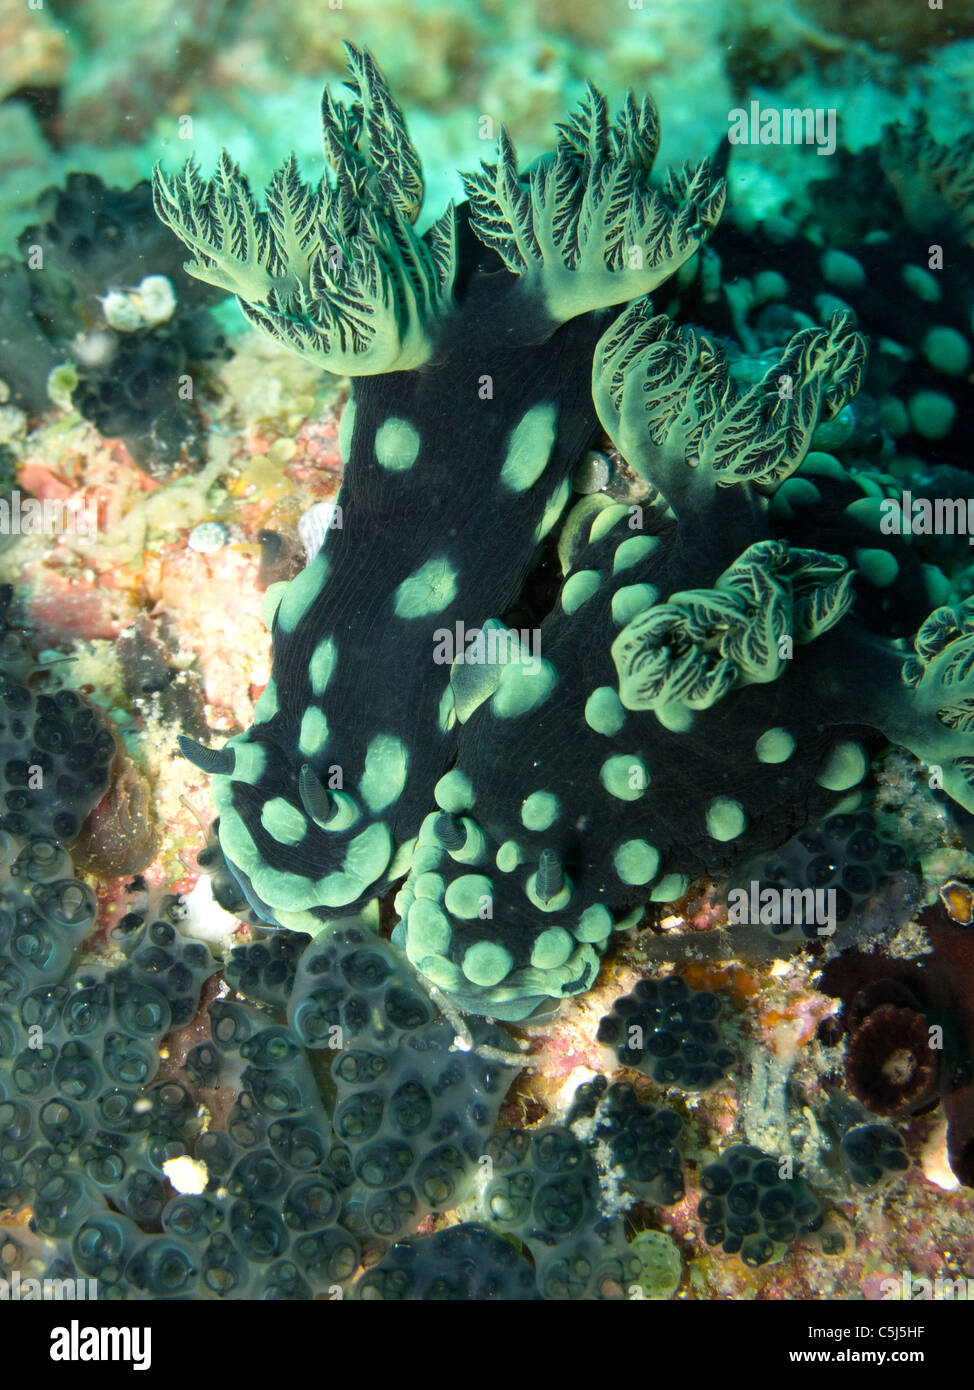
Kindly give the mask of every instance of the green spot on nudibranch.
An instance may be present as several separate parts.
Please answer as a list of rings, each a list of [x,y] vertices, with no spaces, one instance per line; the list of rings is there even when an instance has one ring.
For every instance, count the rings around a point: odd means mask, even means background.
[[[616,549],[613,562],[613,573],[617,573],[638,563],[658,548],[660,542],[658,537],[652,536],[633,536],[621,543]]]
[[[694,725],[694,712],[685,706],[677,703],[672,703],[656,709],[656,715],[661,725],[672,732],[680,733],[689,731]]]
[[[755,750],[758,760],[765,764],[779,764],[790,758],[796,746],[795,738],[785,729],[778,726],[767,730],[758,738],[755,744]]]
[[[822,500],[821,491],[807,478],[793,477],[785,480],[775,495],[776,501],[780,498],[791,504],[799,506],[812,506],[820,504]]]
[[[582,914],[572,933],[579,942],[594,943],[602,941],[609,937],[613,929],[613,922],[612,915],[606,907],[600,904],[589,906]]]
[[[721,842],[733,840],[743,833],[747,826],[747,816],[741,804],[732,798],[718,797],[711,802],[706,813],[707,832],[714,839]]]
[[[457,814],[470,809],[474,805],[475,798],[472,785],[468,777],[459,768],[454,768],[439,779],[434,788],[434,799],[441,810]]]
[[[401,582],[395,591],[394,610],[398,617],[406,619],[419,618],[440,612],[452,602],[457,593],[457,578],[455,568],[445,556],[438,556],[428,561],[413,574]]]
[[[553,403],[543,403],[531,407],[520,420],[511,433],[505,458],[500,474],[500,482],[513,492],[521,492],[531,487],[546,469],[554,444],[556,435],[557,408]]]
[[[455,706],[455,695],[452,685],[448,684],[445,688],[439,702],[437,721],[440,731],[445,734],[449,732],[455,725],[457,718]]]
[[[426,871],[417,875],[412,884],[412,890],[416,899],[429,899],[438,903],[442,901],[445,890],[445,883],[441,874]]]
[[[327,719],[323,712],[314,705],[306,709],[301,721],[298,744],[299,750],[305,757],[310,757],[324,749],[328,739],[329,728]]]
[[[271,722],[277,713],[279,705],[276,686],[273,676],[268,681],[263,692],[257,701],[254,710],[254,724]]]
[[[493,897],[493,885],[491,880],[484,875],[466,874],[452,880],[446,888],[444,901],[446,909],[456,917],[467,920],[477,918],[483,908],[485,900],[490,901]]]
[[[286,635],[293,633],[299,623],[323,588],[327,574],[327,567],[323,552],[319,551],[314,560],[288,584],[277,610],[276,619],[279,629]]]
[[[844,741],[837,744],[831,751],[824,767],[815,778],[817,783],[828,790],[837,791],[847,790],[857,785],[865,775],[868,767],[867,757],[861,745],[852,741]]]
[[[232,746],[235,757],[233,776],[234,781],[255,785],[262,777],[266,768],[266,751],[263,745],[249,742],[242,738],[240,741],[230,740],[226,746]]]
[[[356,409],[356,402],[351,396],[343,409],[338,428],[338,444],[340,457],[343,463],[347,464],[349,460],[351,443],[353,434]]]
[[[405,471],[411,468],[419,452],[420,438],[418,431],[412,423],[399,417],[391,416],[381,425],[376,434],[375,441],[375,452],[377,460],[382,467],[390,471]]]
[[[364,890],[378,879],[389,862],[392,849],[392,836],[387,826],[381,821],[370,825],[350,841],[346,850],[344,870],[330,874],[317,882],[317,888],[321,903],[326,906],[345,906],[361,895]]]
[[[534,709],[548,698],[557,685],[558,677],[555,668],[543,659],[531,665],[522,663],[510,664],[504,668],[497,690],[491,701],[492,712],[499,718],[517,717]]]
[[[313,695],[318,696],[324,693],[333,673],[337,660],[337,649],[333,638],[327,638],[317,645],[310,661],[309,672]]]
[[[620,520],[629,516],[629,508],[619,503],[615,503],[600,510],[593,521],[589,531],[589,543],[594,543],[606,536]]]
[[[389,881],[393,881],[407,873],[411,869],[413,856],[416,846],[416,837],[402,843],[397,847],[387,870],[387,877]]]
[[[643,839],[635,839],[621,843],[613,853],[613,863],[617,874],[621,881],[630,885],[644,885],[650,882],[658,870],[660,857],[657,849]]]
[[[921,350],[929,363],[937,370],[949,375],[959,376],[967,372],[971,359],[971,348],[966,338],[956,330],[948,326],[938,325],[928,331],[921,343]]]
[[[890,551],[874,548],[860,548],[853,553],[856,566],[870,583],[877,587],[887,587],[895,581],[899,572],[899,564],[896,558]]]
[[[603,763],[599,773],[601,783],[612,796],[625,801],[634,801],[640,798],[650,783],[650,773],[644,761],[636,755],[626,754],[618,754],[609,758]]]
[[[579,571],[571,575],[564,584],[561,596],[562,608],[566,614],[572,615],[597,592],[601,583],[601,575],[599,571],[589,569]]]
[[[274,619],[281,601],[288,587],[288,581],[279,581],[268,586],[261,601],[261,618],[266,629],[270,632],[273,626]]]
[[[512,969],[514,962],[511,953],[499,943],[484,941],[469,947],[463,958],[462,965],[463,974],[471,983],[483,987],[490,987],[500,983]]]
[[[584,716],[587,723],[595,732],[605,736],[613,736],[621,730],[626,720],[626,713],[615,689],[608,686],[600,686],[590,695],[585,705]]]
[[[534,943],[531,956],[531,966],[541,970],[554,969],[564,964],[570,957],[575,947],[575,943],[568,931],[560,927],[552,927],[542,932]]]
[[[516,841],[507,840],[499,848],[495,857],[495,861],[499,870],[505,873],[513,872],[522,861],[522,850]]]
[[[559,519],[571,494],[571,484],[570,479],[564,478],[546,504],[542,518],[535,531],[535,538],[538,542],[546,537]]]
[[[956,418],[956,406],[951,397],[941,392],[930,390],[922,390],[915,393],[910,399],[907,406],[911,422],[915,431],[924,438],[930,440],[938,440],[944,438],[953,428]]]
[[[612,618],[617,626],[625,626],[637,616],[654,605],[659,597],[659,590],[648,584],[637,584],[622,587],[614,593],[611,604]]]
[[[467,984],[466,980],[459,967],[447,957],[435,953],[427,956],[417,963],[423,974],[436,986],[449,994],[455,994]]]
[[[305,838],[309,825],[303,814],[284,798],[278,797],[267,800],[261,810],[261,824],[270,836],[280,843],[287,845],[295,845]]]
[[[683,874],[671,873],[662,878],[650,892],[650,901],[667,903],[677,901],[685,894],[689,885],[689,879]]]
[[[220,812],[219,840],[226,857],[252,876],[255,869],[260,863],[260,856],[253,838],[240,815],[229,802],[224,803],[218,795],[214,794],[214,800]]]
[[[418,958],[431,954],[445,955],[448,951],[452,934],[452,930],[448,918],[438,904],[428,898],[418,898],[409,909],[407,940],[410,958],[415,954]]]
[[[335,808],[331,818],[321,828],[333,833],[345,830],[359,819],[360,811],[355,799],[347,792],[340,790],[331,790],[328,795]]]
[[[538,791],[530,795],[522,804],[521,819],[524,826],[531,831],[540,832],[549,828],[557,818],[560,812],[559,800],[552,792]]]
[[[359,785],[359,791],[366,804],[372,812],[379,812],[399,798],[405,786],[409,759],[408,752],[399,737],[387,734],[374,736],[368,746],[365,757],[365,769]]]

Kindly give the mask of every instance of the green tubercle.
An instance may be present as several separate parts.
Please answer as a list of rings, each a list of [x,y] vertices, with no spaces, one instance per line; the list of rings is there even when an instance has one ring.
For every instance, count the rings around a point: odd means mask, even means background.
[[[455,568],[445,556],[438,556],[429,560],[413,574],[401,582],[395,591],[394,610],[397,616],[404,619],[422,618],[440,612],[454,600],[457,590],[457,578]]]
[[[613,594],[611,608],[613,621],[618,626],[623,627],[639,614],[652,607],[659,597],[659,590],[651,585],[642,583],[622,587]]]
[[[288,588],[288,581],[279,581],[268,586],[263,596],[261,604],[261,618],[266,629],[270,632],[273,627],[273,622],[282,599]]]
[[[837,744],[831,751],[825,765],[815,779],[822,787],[832,791],[844,791],[856,786],[864,777],[868,768],[868,762],[865,751],[860,744],[852,741],[844,741]]]
[[[795,738],[785,729],[780,727],[774,727],[769,729],[758,738],[755,745],[755,750],[758,760],[765,764],[777,764],[787,761],[791,756],[796,746]]]
[[[535,540],[540,541],[546,537],[560,518],[571,495],[571,480],[566,478],[558,486],[546,504],[542,518],[535,531]]]
[[[613,929],[613,920],[610,912],[603,905],[597,904],[585,909],[573,930],[573,934],[578,942],[591,943],[600,942],[608,938]]]
[[[747,816],[740,802],[728,797],[718,797],[711,802],[706,813],[707,832],[712,838],[721,842],[726,842],[734,839],[741,835],[747,827]]]
[[[387,419],[376,432],[375,443],[375,453],[378,463],[387,470],[393,472],[409,471],[418,456],[420,445],[420,436],[415,426],[407,420],[393,416]]]
[[[615,736],[625,724],[626,714],[616,690],[608,686],[600,686],[590,695],[586,703],[584,714],[586,722],[595,732],[608,737]]]
[[[542,659],[537,664],[537,670],[521,662],[504,667],[497,690],[491,701],[491,707],[497,718],[512,718],[530,712],[546,701],[557,685],[557,673],[550,663]]]
[[[650,894],[650,901],[667,903],[674,902],[683,897],[689,886],[689,880],[686,876],[681,874],[672,873],[665,876],[655,885]]]
[[[416,899],[427,899],[437,903],[442,902],[445,889],[445,882],[441,874],[426,871],[417,875],[412,884],[412,890]]]
[[[558,817],[560,810],[558,799],[553,793],[538,791],[530,795],[523,803],[521,813],[522,824],[530,831],[540,832],[549,828]]]
[[[448,952],[452,935],[452,931],[448,918],[438,904],[426,897],[419,897],[409,909],[407,938],[411,953],[421,957],[432,954],[444,955]]]
[[[308,759],[323,750],[328,740],[329,728],[327,719],[321,710],[313,706],[307,709],[302,717],[299,734],[299,751]]]
[[[644,761],[634,754],[618,754],[607,759],[602,765],[599,775],[601,783],[612,796],[623,801],[636,801],[642,796],[650,782],[650,773]]]
[[[522,861],[522,852],[516,841],[507,840],[499,848],[495,857],[495,861],[499,870],[505,873],[513,872]]]
[[[463,975],[473,984],[483,987],[490,987],[498,984],[510,973],[514,963],[512,955],[498,943],[483,941],[468,948],[462,962]]]
[[[323,552],[319,551],[314,560],[288,584],[277,609],[276,618],[278,627],[286,635],[292,634],[314,601],[323,590],[328,571]]]
[[[317,645],[312,656],[309,667],[309,672],[313,694],[318,697],[323,694],[331,678],[337,662],[337,649],[333,638],[327,638]]]
[[[233,780],[255,786],[264,774],[266,767],[266,751],[262,745],[249,742],[244,735],[237,739],[229,740],[227,746],[233,748],[235,758]]]
[[[434,788],[434,797],[441,810],[457,814],[468,810],[473,806],[475,798],[472,786],[468,778],[460,769],[454,768],[439,779]]]
[[[541,403],[530,408],[512,430],[500,475],[501,485],[514,492],[522,492],[531,487],[546,469],[556,437],[557,411],[553,403]]]
[[[630,885],[644,885],[650,882],[658,871],[660,858],[658,850],[644,839],[634,839],[621,843],[613,853],[613,863],[617,874],[621,881]]]
[[[373,813],[380,812],[399,798],[405,786],[409,760],[408,751],[398,737],[388,734],[374,736],[368,746],[365,758],[365,769],[359,785],[359,791],[366,804]]]
[[[855,551],[854,556],[855,564],[869,582],[875,586],[883,588],[893,584],[899,573],[899,564],[895,556],[887,550],[868,548],[860,548]]]
[[[564,584],[561,596],[561,602],[564,613],[572,616],[597,592],[601,584],[601,574],[595,570],[581,570],[571,575]]]
[[[456,917],[468,920],[478,918],[486,903],[492,901],[494,892],[492,880],[484,875],[466,874],[451,881],[446,888],[444,901],[447,911]]]
[[[613,573],[618,573],[639,563],[660,546],[659,537],[651,536],[633,536],[621,543],[616,549],[613,562]]]
[[[356,404],[354,397],[350,397],[343,409],[338,428],[338,444],[340,457],[343,464],[348,464],[350,456],[351,443],[353,434],[356,409]]]
[[[601,509],[597,514],[592,522],[589,532],[589,543],[594,543],[608,534],[616,524],[629,516],[629,508],[619,503],[615,503]]]
[[[541,933],[534,944],[531,956],[531,966],[544,970],[557,968],[566,963],[575,948],[575,942],[569,932],[560,927],[552,927]]]
[[[254,711],[254,724],[270,722],[278,712],[279,706],[276,685],[272,676],[268,681],[263,692],[256,703]]]
[[[295,845],[305,838],[308,830],[308,823],[303,814],[283,798],[277,797],[264,802],[261,812],[261,822],[265,830],[278,842],[287,845]]]

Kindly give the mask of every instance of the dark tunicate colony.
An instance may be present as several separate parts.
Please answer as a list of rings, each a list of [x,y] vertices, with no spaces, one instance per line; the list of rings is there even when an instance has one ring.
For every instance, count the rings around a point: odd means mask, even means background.
[[[206,306],[219,298],[185,273],[181,246],[154,216],[150,185],[144,181],[127,190],[106,187],[95,174],[69,174],[65,189],[49,188],[38,201],[41,222],[26,229],[18,239],[22,260],[0,256],[0,376],[10,389],[12,402],[35,415],[51,409],[47,380],[52,370],[70,363],[77,381],[71,392],[73,406],[105,435],[122,437],[137,460],[154,469],[177,460],[184,449],[191,453],[198,449],[199,425],[195,380],[206,362],[224,354],[224,340]],[[127,296],[149,276],[167,279],[175,303],[161,321],[135,319],[121,328],[108,305],[112,296]]]
[[[83,820],[104,792],[115,747],[113,736],[88,705],[69,689],[49,694],[34,691],[32,681],[43,669],[33,658],[23,638],[7,624],[12,592],[10,585],[0,586],[0,766],[4,790],[0,820],[0,831],[16,837],[41,835],[68,842],[76,836]]]
[[[759,895],[767,888],[775,889],[779,898],[782,890],[834,891],[834,915],[838,925],[854,920],[856,913],[874,896],[878,888],[909,866],[907,856],[902,847],[879,830],[874,816],[869,811],[833,815],[817,826],[801,831],[773,854],[752,861],[736,873],[733,881],[748,891],[748,875],[753,873]],[[820,925],[814,912],[804,912],[800,921],[777,920],[768,923],[772,934],[782,939],[821,940]]]
[[[678,975],[661,980],[642,979],[630,994],[616,1000],[610,1013],[602,1019],[597,1032],[598,1040],[613,1047],[620,1065],[634,1067],[661,1085],[674,1085],[688,1092],[705,1092],[726,1075],[735,1062],[734,1054],[724,1043],[718,1024],[722,1001],[711,992],[691,990]]]
[[[895,1129],[888,1125],[873,1123],[856,1125],[843,1134],[840,1145],[842,1163],[851,1181],[858,1187],[874,1189],[887,1185],[903,1174],[911,1165],[903,1139]]]
[[[437,1232],[425,1239],[402,1242],[393,1247],[374,1269],[366,1272],[358,1287],[357,1296],[363,1300],[508,1300],[533,1301],[541,1297],[536,1287],[532,1266],[511,1243],[482,1225],[467,1223]]]
[[[625,1187],[638,1199],[656,1205],[670,1205],[682,1200],[685,1190],[680,1152],[676,1145],[683,1122],[674,1111],[640,1100],[632,1086],[623,1082],[609,1085],[604,1075],[580,1087],[565,1122],[594,1143],[606,1145],[610,1165],[621,1172]]]
[[[776,1245],[789,1244],[798,1236],[820,1230],[824,1221],[822,1210],[803,1177],[783,1175],[778,1159],[748,1144],[734,1144],[718,1160],[704,1168],[701,1174],[701,1185],[706,1193],[698,1205],[698,1217],[704,1224],[704,1238],[709,1244],[722,1246],[726,1254],[738,1254],[745,1264],[758,1267],[773,1258]]]
[[[624,1224],[619,1216],[607,1218],[601,1212],[600,1173],[591,1149],[598,1139],[588,1134],[583,1141],[566,1126],[551,1126],[535,1131],[502,1130],[491,1139],[486,1151],[491,1173],[479,1200],[479,1215],[502,1233],[515,1237],[529,1250],[535,1267],[537,1286],[545,1299],[624,1298],[639,1279],[641,1268],[637,1255],[628,1248]],[[679,1157],[673,1158],[679,1174]]]

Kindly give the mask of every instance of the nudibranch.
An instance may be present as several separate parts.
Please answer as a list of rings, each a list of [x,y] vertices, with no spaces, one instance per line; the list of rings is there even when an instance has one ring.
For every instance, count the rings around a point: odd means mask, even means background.
[[[704,164],[670,177],[667,197],[648,186],[660,129],[654,105],[629,99],[613,123],[594,89],[559,135],[555,155],[521,183],[513,147],[502,133],[499,163],[468,179],[472,201],[460,217],[451,204],[422,238],[414,228],[423,200],[422,171],[402,118],[371,56],[348,46],[353,103],[347,108],[326,91],[322,111],[323,149],[335,177],[314,190],[301,183],[293,157],[275,176],[259,211],[244,177],[224,155],[216,179],[204,184],[192,162],[174,179],[155,171],[157,213],[194,252],[190,273],[236,294],[248,319],[327,370],[352,377],[354,392],[342,418],[340,440],[346,465],[340,499],[343,521],[302,574],[273,596],[273,674],[251,729],[216,753],[190,753],[212,774],[224,854],[258,913],[283,926],[353,912],[403,874],[435,784],[456,757],[449,664],[437,662],[437,632],[502,617],[517,599],[537,550],[570,501],[570,473],[598,427],[587,382],[605,308],[647,293],[690,258],[720,216],[725,189]]]
[[[738,391],[718,344],[653,312],[647,295],[695,252],[719,220],[725,190],[705,163],[670,176],[664,193],[649,186],[659,129],[653,103],[629,97],[614,121],[594,88],[559,132],[554,152],[520,176],[511,140],[501,131],[497,162],[464,179],[469,201],[416,235],[423,177],[401,115],[370,56],[349,48],[353,104],[323,98],[323,146],[335,178],[314,191],[301,183],[293,157],[273,179],[263,211],[228,157],[208,184],[191,163],[175,178],[156,170],[156,210],[196,255],[190,273],[236,294],[249,320],[329,371],[351,375],[354,392],[341,422],[343,520],[303,573],[272,596],[273,672],[252,728],[217,751],[183,747],[212,776],[224,856],[256,911],[270,924],[320,933],[329,921],[359,911],[405,875],[394,938],[418,970],[463,1009],[513,1021],[591,986],[612,932],[636,921],[648,902],[677,900],[695,875],[720,873],[855,795],[878,738],[892,738],[939,768],[944,789],[973,810],[974,606],[936,609],[909,647],[904,634],[873,631],[854,613],[857,572],[850,556],[791,543],[768,502],[805,463],[817,425],[834,417],[860,387],[867,346],[846,315],[796,334],[756,385]],[[646,489],[631,505],[598,493],[569,508],[572,471],[600,423]],[[543,541],[557,529],[563,577],[557,597],[527,644],[508,626]],[[450,634],[474,633],[476,642],[450,656]]]

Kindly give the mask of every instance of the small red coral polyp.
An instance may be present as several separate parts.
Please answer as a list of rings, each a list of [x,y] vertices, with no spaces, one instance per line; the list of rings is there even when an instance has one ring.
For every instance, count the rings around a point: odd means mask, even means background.
[[[846,1081],[852,1093],[875,1114],[890,1117],[907,1115],[935,1102],[939,1091],[939,1054],[932,1046],[926,1017],[913,1009],[885,1002],[871,1011],[850,1037],[846,1060]]]

